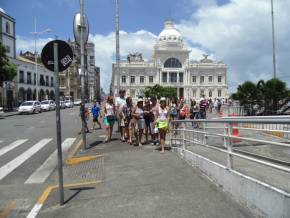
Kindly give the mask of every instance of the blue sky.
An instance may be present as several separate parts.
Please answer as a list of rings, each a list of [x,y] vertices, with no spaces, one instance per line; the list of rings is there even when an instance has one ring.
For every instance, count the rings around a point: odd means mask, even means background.
[[[16,19],[17,25],[17,34],[25,37],[29,37],[29,32],[33,31],[34,27],[34,16],[37,20],[37,28],[40,30],[48,28],[54,29],[52,35],[56,35],[60,38],[64,39],[69,37],[73,37],[72,30],[72,23],[74,15],[79,9],[79,0],[24,0],[0,0],[0,6],[9,14]],[[186,19],[190,17],[193,10],[197,8],[192,4],[190,0],[156,0],[120,0],[120,13],[121,17],[120,22],[121,29],[130,32],[134,32],[140,29],[145,29],[151,32],[158,34],[162,28],[164,20],[168,18],[175,20]],[[114,30],[114,0],[84,0],[85,8],[84,8],[89,20],[91,33],[108,34]]]
[[[121,56],[125,56],[130,52],[135,51],[142,52],[145,59],[151,59],[153,46],[156,38],[163,28],[163,24],[166,19],[172,19],[181,33],[188,48],[192,50],[190,58],[197,60],[202,58],[201,54],[208,53],[212,59],[224,61],[228,66],[228,81],[230,90],[234,91],[239,84],[246,80],[270,79],[272,74],[272,54],[270,4],[270,0],[120,0],[120,29],[122,30],[120,42],[121,46]],[[34,17],[37,18],[37,31],[52,28],[53,32],[39,37],[39,50],[48,41],[55,37],[65,40],[69,38],[73,39],[72,24],[74,15],[79,9],[79,0],[0,0],[0,5],[8,14],[16,19],[17,51],[34,50],[33,36],[29,33],[34,31]],[[114,16],[114,0],[85,0],[85,12],[88,16],[90,27],[90,38],[95,44],[96,65],[101,67],[101,84],[107,91],[111,76],[111,68],[115,53]],[[278,76],[290,85],[289,67],[290,51],[290,44],[286,43],[290,37],[289,21],[290,17],[290,1],[282,0],[274,0],[277,52],[277,68]]]

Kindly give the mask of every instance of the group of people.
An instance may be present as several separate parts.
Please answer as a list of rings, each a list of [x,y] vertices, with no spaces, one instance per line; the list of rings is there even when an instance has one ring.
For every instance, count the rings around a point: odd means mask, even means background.
[[[132,145],[134,137],[136,146],[141,146],[149,143],[149,136],[151,136],[151,140],[153,145],[160,144],[161,153],[164,153],[165,145],[166,133],[168,132],[169,122],[170,118],[168,109],[166,105],[166,100],[164,97],[160,99],[158,104],[156,96],[147,99],[139,98],[136,103],[136,105],[134,105],[131,97],[125,98],[125,90],[120,90],[119,95],[114,101],[112,96],[109,96],[104,106],[104,123],[106,127],[107,133],[107,137],[105,141],[107,142],[111,140],[114,123],[117,122],[120,129],[120,141],[127,142]],[[145,135],[145,141],[143,144],[142,141],[143,135]]]
[[[169,125],[171,120],[196,119],[206,119],[207,112],[214,112],[219,113],[221,108],[222,103],[221,99],[206,99],[203,97],[198,100],[194,98],[190,99],[190,104],[186,104],[184,100],[173,97],[169,100],[163,97],[158,100],[155,95],[150,98],[139,98],[134,104],[131,97],[125,97],[125,90],[121,89],[119,92],[119,96],[114,99],[113,96],[108,96],[102,107],[99,102],[95,102],[91,109],[91,113],[93,116],[93,129],[95,129],[97,123],[101,129],[103,125],[99,122],[99,118],[103,118],[103,123],[105,127],[107,134],[105,142],[109,142],[112,138],[112,134],[114,125],[117,122],[120,133],[120,141],[129,143],[131,145],[141,146],[144,144],[149,144],[151,140],[152,145],[160,145],[161,153],[164,153],[166,136],[169,131]],[[89,132],[87,125],[89,114],[89,110],[85,108],[86,131]],[[171,125],[175,129],[177,125]],[[144,134],[145,141],[142,140]]]

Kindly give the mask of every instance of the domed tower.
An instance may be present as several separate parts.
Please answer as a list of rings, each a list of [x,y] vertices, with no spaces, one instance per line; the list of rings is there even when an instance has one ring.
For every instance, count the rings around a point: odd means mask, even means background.
[[[181,33],[176,29],[173,22],[169,20],[164,23],[164,28],[159,35],[154,46],[153,58],[158,65],[163,65],[166,67],[166,65],[164,65],[168,59],[172,60],[170,62],[174,61],[175,62],[179,65],[184,66],[188,60],[190,51],[185,47]]]

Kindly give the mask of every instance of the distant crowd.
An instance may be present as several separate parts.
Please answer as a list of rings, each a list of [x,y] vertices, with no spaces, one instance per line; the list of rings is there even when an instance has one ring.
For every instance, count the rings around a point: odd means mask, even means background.
[[[119,96],[114,99],[113,96],[108,96],[102,106],[99,102],[95,102],[90,112],[85,106],[85,112],[83,114],[86,125],[86,132],[90,131],[87,125],[91,112],[93,119],[93,131],[98,123],[100,129],[102,126],[100,118],[108,133],[104,142],[108,142],[112,139],[112,135],[114,124],[116,123],[120,132],[120,141],[129,143],[130,145],[141,146],[144,144],[160,145],[160,149],[161,153],[164,153],[166,135],[169,131],[170,127],[170,122],[173,120],[193,119],[206,119],[208,113],[220,113],[222,104],[223,104],[225,100],[216,98],[214,99],[206,99],[204,96],[198,100],[194,98],[191,99],[189,104],[185,103],[184,99],[178,99],[174,97],[167,99],[163,96],[158,100],[155,95],[149,98],[138,98],[136,102],[133,102],[131,97],[126,97],[124,88],[119,91]],[[141,141],[144,135],[146,141]]]

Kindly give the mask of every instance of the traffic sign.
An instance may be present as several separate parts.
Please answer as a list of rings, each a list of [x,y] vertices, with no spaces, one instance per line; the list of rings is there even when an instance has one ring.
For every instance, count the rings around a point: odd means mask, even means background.
[[[69,67],[73,60],[73,53],[72,49],[69,44],[64,41],[60,40],[54,40],[47,43],[42,50],[41,54],[41,58],[42,62],[47,69],[51,71],[54,71],[54,46],[53,48],[54,43],[57,43],[58,47],[58,68],[59,72],[61,72],[65,70]]]

